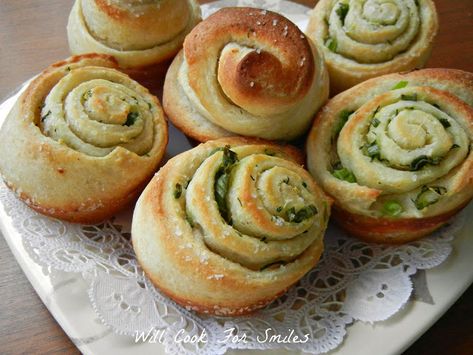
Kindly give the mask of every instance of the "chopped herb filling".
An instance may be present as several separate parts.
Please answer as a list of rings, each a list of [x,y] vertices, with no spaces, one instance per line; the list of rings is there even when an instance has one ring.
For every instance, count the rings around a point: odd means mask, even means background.
[[[133,125],[139,117],[139,112],[138,112],[133,111],[128,113],[126,122],[122,125],[124,126],[128,126],[129,127]]]
[[[442,118],[438,118],[438,119],[443,126],[444,128],[448,128],[452,126],[451,125],[448,119]]]
[[[286,212],[286,220],[290,222],[299,223],[306,219],[310,218],[318,213],[318,212],[317,208],[313,205],[309,205],[309,206],[301,208],[301,209],[296,211],[295,207],[293,207],[289,208]]]
[[[447,188],[440,186],[423,186],[421,191],[413,202],[418,210],[421,210],[439,201],[441,196],[447,193]]]
[[[384,202],[383,209],[384,214],[388,215],[392,217],[396,217],[400,215],[403,211],[403,208],[401,204],[396,201],[389,201],[385,203]]]
[[[337,125],[335,129],[335,135],[338,135],[348,120],[350,116],[354,113],[354,111],[344,110],[340,112],[339,116],[339,120]]]
[[[50,109],[45,115],[41,117],[41,122],[45,122],[44,121],[51,113]]]
[[[234,151],[230,150],[230,146],[225,146],[223,149],[223,154],[222,163],[220,167],[215,176],[215,182],[214,189],[215,197],[221,216],[227,221],[231,221],[225,199],[228,189],[228,184],[231,170],[233,166],[238,160],[237,154]]]
[[[341,167],[340,168],[333,171],[332,174],[334,177],[340,180],[346,181],[350,183],[354,183],[356,182],[356,178],[354,174],[349,170],[347,168]]]
[[[401,99],[407,101],[417,101],[418,99],[417,94],[415,93],[413,94],[403,94],[401,95]]]
[[[363,153],[367,156],[372,158],[372,160],[375,159],[381,159],[381,153],[380,148],[376,142],[373,142],[373,143],[365,145],[363,148]]]
[[[340,3],[339,7],[337,8],[336,12],[340,19],[342,23],[342,25],[344,25],[346,16],[347,16],[349,9],[349,4],[345,3]]]
[[[177,183],[175,185],[174,193],[174,197],[175,199],[179,199],[181,197],[182,193],[182,188],[181,184]]]
[[[336,53],[338,44],[337,45],[337,40],[334,38],[330,38],[332,37],[328,38],[326,42],[325,43],[326,47],[331,51],[335,53]]]
[[[401,81],[399,82],[391,88],[391,90],[395,90],[404,88],[408,85],[408,81]]]
[[[429,165],[438,165],[442,159],[438,157],[436,158],[432,158],[425,155],[422,155],[412,161],[410,165],[410,170],[413,171],[417,171],[423,168],[424,166]]]

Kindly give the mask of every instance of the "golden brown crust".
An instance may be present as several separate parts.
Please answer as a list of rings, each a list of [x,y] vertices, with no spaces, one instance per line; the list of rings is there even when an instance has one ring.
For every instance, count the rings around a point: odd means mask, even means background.
[[[132,233],[133,246],[138,260],[148,276],[157,287],[187,309],[199,312],[220,315],[242,315],[263,307],[281,294],[315,265],[323,250],[323,234],[328,218],[330,202],[313,183],[309,174],[300,168],[301,154],[295,148],[252,139],[233,137],[206,143],[171,159],[152,180],[139,199],[133,216]],[[242,220],[254,217],[253,212],[272,208],[267,205],[257,208],[254,202],[256,195],[246,198],[242,184],[256,184],[265,191],[261,198],[275,198],[264,184],[269,179],[282,179],[284,176],[263,176],[247,170],[248,163],[256,170],[259,163],[267,175],[269,170],[275,169],[274,174],[280,174],[281,169],[293,179],[289,184],[299,191],[305,186],[315,197],[304,196],[317,206],[318,214],[295,224],[291,227],[280,220],[279,231],[265,221],[255,217],[251,225],[266,231],[248,235],[240,226]],[[227,208],[232,211],[232,225],[227,224],[219,212],[215,212],[217,202],[213,198],[215,175],[222,163],[223,150],[226,145],[240,157],[232,168],[227,190]],[[270,268],[269,263],[288,261],[285,266]],[[285,228],[291,230],[291,235],[278,235]],[[250,215],[239,215],[247,208],[252,211]],[[248,174],[254,177],[241,180],[241,174]],[[274,168],[268,168],[267,164],[276,164]],[[291,228],[302,228],[300,232]]]
[[[373,243],[392,244],[401,244],[417,240],[433,232],[449,222],[451,218],[466,206],[468,203],[453,210],[438,216],[423,218],[393,219],[385,218],[373,218],[349,212],[336,206],[332,210],[332,214],[337,223],[352,235],[367,242]]]
[[[473,74],[459,70],[445,69],[425,69],[404,73],[392,74],[366,81],[334,97],[317,115],[306,145],[309,169],[327,193],[334,197],[337,207],[335,218],[354,235],[377,242],[399,243],[419,238],[426,235],[443,224],[473,198],[473,156],[469,148],[473,139]],[[333,175],[338,162],[355,176],[357,183],[340,180]],[[373,156],[369,156],[368,145],[374,144]],[[424,161],[425,165],[416,165],[415,159]],[[344,124],[341,120],[342,115],[349,121]],[[335,133],[338,126],[340,133]]]
[[[221,316],[242,316],[250,314],[268,305],[275,300],[285,294],[292,285],[289,286],[273,296],[265,299],[262,299],[257,302],[250,305],[236,303],[230,306],[216,306],[210,302],[205,303],[201,301],[201,303],[181,297],[170,289],[166,289],[162,286],[158,286],[160,291],[172,299],[177,303],[188,310],[194,311],[198,313]],[[253,290],[248,289],[248,285],[240,285],[235,283],[227,286],[235,290],[240,290],[243,286],[246,292],[250,293]],[[319,260],[323,252],[322,240],[320,240],[320,246],[315,253],[315,261]],[[160,280],[145,272],[146,276],[152,281],[155,286],[160,284]]]
[[[326,99],[328,94],[327,74],[323,60],[315,47],[292,22],[280,15],[269,11],[250,8],[223,8],[202,22],[186,37],[183,53],[178,54],[166,76],[163,99],[165,109],[171,120],[193,138],[202,141],[236,135],[252,136],[273,139],[291,140],[304,133],[315,112]],[[216,72],[215,76],[208,77],[208,72]]]
[[[296,26],[284,17],[273,12],[262,12],[252,8],[223,8],[194,29],[186,38],[184,45],[184,54],[189,67],[189,84],[198,92],[205,89],[197,67],[203,63],[207,54],[209,44],[219,41],[222,36],[231,33],[233,38],[243,38],[249,36],[254,36],[265,46],[271,46],[280,51],[284,59],[284,63],[270,52],[260,52],[252,51],[242,56],[237,54],[239,50],[235,48],[230,50],[228,54],[221,56],[218,69],[219,80],[223,88],[236,104],[243,107],[248,107],[260,105],[269,106],[291,105],[294,101],[303,99],[308,92],[312,84],[315,69],[314,60],[309,42],[300,38],[301,33]],[[212,99],[203,97],[203,106]],[[277,20],[277,26],[272,25]],[[281,26],[285,32],[281,33]],[[303,62],[300,58],[306,58]]]
[[[27,204],[41,213],[73,222],[91,223],[100,221],[111,216],[134,199],[154,172],[163,156],[167,142],[167,127],[159,101],[144,88],[114,69],[117,65],[113,58],[103,55],[76,56],[52,65],[41,73],[28,87],[20,97],[0,130],[0,152],[5,158],[0,161],[0,171],[5,182]],[[81,106],[87,105],[89,114],[94,111],[96,115],[108,113],[103,94],[113,101],[117,92],[121,92],[120,103],[108,117],[122,118],[118,106],[127,111],[133,106],[138,115],[143,115],[143,129],[135,128],[135,122],[126,122],[126,126],[109,122],[106,129],[100,131],[101,146],[94,146],[94,130],[81,128],[82,122],[96,126],[102,124],[81,113]],[[115,129],[129,136],[120,144],[107,143],[103,139],[108,139]],[[133,136],[146,131],[150,134],[140,136],[140,140],[147,142],[145,146],[135,145]],[[91,85],[92,89],[86,91],[86,96],[76,93],[83,88]],[[107,93],[108,80],[114,80],[112,93]],[[57,106],[66,112],[67,120],[56,110]],[[63,96],[67,98],[65,102],[61,101]],[[68,123],[75,129],[67,128]],[[62,91],[65,85],[70,88]],[[76,121],[80,116],[83,121]],[[74,99],[78,94],[79,100]]]
[[[141,192],[144,188],[151,177],[150,175],[145,181],[145,182],[132,191],[127,195],[120,198],[110,198],[106,203],[108,208],[97,208],[94,205],[95,202],[90,200],[80,205],[74,204],[62,206],[61,208],[55,208],[37,204],[33,198],[25,193],[21,192],[9,183],[6,183],[9,188],[17,193],[17,196],[31,208],[44,215],[74,223],[91,224],[106,220],[130,204],[135,202]]]

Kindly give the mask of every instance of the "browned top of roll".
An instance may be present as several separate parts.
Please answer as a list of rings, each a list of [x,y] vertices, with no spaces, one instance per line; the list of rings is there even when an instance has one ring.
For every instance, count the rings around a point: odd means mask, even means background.
[[[284,17],[274,12],[249,8],[223,8],[195,27],[187,37],[184,44],[185,57],[189,68],[189,84],[198,92],[202,81],[198,73],[202,67],[207,67],[209,47],[219,46],[220,55],[217,72],[219,84],[227,97],[236,104],[250,112],[257,114],[262,111],[266,113],[270,104],[276,112],[303,98],[310,89],[314,77],[315,65],[310,43],[295,25]]]

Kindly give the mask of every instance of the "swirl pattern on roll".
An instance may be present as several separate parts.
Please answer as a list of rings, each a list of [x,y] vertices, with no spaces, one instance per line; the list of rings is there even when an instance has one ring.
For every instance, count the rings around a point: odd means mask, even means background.
[[[429,57],[434,38],[437,32],[438,20],[434,3],[430,0],[322,0],[317,5],[311,15],[307,34],[323,48],[328,64],[331,82],[334,86],[333,92],[342,91],[366,79],[385,74],[422,67]]]
[[[328,97],[328,77],[323,59],[315,47],[292,22],[280,15],[269,11],[250,8],[224,8],[200,23],[186,38],[183,51],[175,59],[167,75],[163,96],[165,110],[176,125],[188,135],[201,141],[237,134],[272,139],[292,139],[302,134],[307,129],[314,114]]]
[[[473,197],[473,156],[471,152],[473,137],[473,74],[460,71],[433,69],[403,74],[396,74],[373,79],[337,96],[331,100],[319,115],[308,139],[309,169],[330,195],[335,196],[337,208],[353,215],[359,215],[379,220],[380,225],[389,220],[423,220],[433,219],[430,224],[430,230],[448,220],[449,216],[467,203]],[[404,237],[408,238],[409,232],[414,233],[416,228],[411,231],[407,230]],[[368,236],[376,231],[364,230]],[[362,228],[359,221],[359,235]],[[385,235],[389,240],[389,231]]]
[[[0,151],[4,157],[0,163],[0,170],[5,181],[29,206],[44,214],[73,222],[90,223],[104,220],[122,208],[138,194],[154,172],[164,154],[167,142],[167,128],[162,109],[158,100],[148,90],[117,70],[117,63],[112,57],[94,54],[70,58],[50,66],[33,80],[12,109],[0,131]]]
[[[56,84],[47,95],[42,109],[40,126],[45,133],[52,138],[78,151],[93,156],[105,156],[118,146],[125,148],[139,155],[145,155],[152,149],[155,137],[154,128],[154,115],[157,110],[155,102],[146,90],[127,76],[115,70],[101,67],[89,67],[73,69]]]
[[[146,273],[158,287],[177,301],[198,311],[219,314],[243,314],[260,307],[274,299],[310,269],[317,262],[323,247],[322,239],[329,217],[329,202],[323,193],[315,184],[309,173],[299,165],[300,155],[295,149],[262,142],[233,138],[226,138],[201,145],[170,160],[150,183],[140,198],[134,213],[132,232],[133,244],[138,258]],[[238,287],[252,290],[255,294],[249,295]]]
[[[148,0],[144,1],[132,0],[76,0],[69,17],[68,28],[68,35],[69,45],[73,54],[82,54],[92,52],[107,54],[115,57],[122,68],[132,68],[143,67],[158,63],[170,58],[179,50],[185,37],[200,20],[200,8],[197,2],[193,0]]]

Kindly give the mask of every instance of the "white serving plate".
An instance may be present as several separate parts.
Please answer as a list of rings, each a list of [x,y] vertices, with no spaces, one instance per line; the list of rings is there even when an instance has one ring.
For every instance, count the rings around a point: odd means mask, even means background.
[[[455,238],[452,255],[440,266],[426,271],[427,282],[434,304],[411,301],[402,310],[389,320],[372,325],[358,322],[348,327],[344,343],[332,353],[341,355],[350,354],[378,355],[399,354],[405,350],[431,326],[436,322],[473,282],[473,269],[470,264],[473,253],[473,240],[470,235],[473,228],[473,219],[470,218]],[[165,355],[162,344],[135,343],[133,338],[115,334],[101,323],[91,305],[87,293],[87,285],[79,274],[45,270],[31,259],[22,242],[22,238],[13,227],[11,218],[6,215],[5,210],[0,207],[0,225],[2,233],[20,266],[45,305],[66,333],[82,353],[106,355],[156,354]],[[239,351],[231,350],[226,354],[256,354],[262,352],[254,350]],[[272,351],[267,354],[295,354],[285,350]],[[465,211],[469,216],[473,215],[473,204],[470,204]],[[5,118],[5,103],[0,108],[0,119]]]
[[[466,224],[453,243],[453,254],[440,266],[426,271],[427,284],[435,304],[410,301],[402,310],[389,320],[372,325],[358,322],[348,327],[344,343],[331,353],[342,354],[351,354],[362,353],[366,355],[397,354],[405,350],[432,325],[436,322],[473,282],[473,270],[470,259],[473,254],[473,239],[470,235],[473,228],[473,219],[467,218]],[[86,354],[165,354],[162,344],[135,343],[133,338],[117,335],[101,323],[91,305],[87,293],[87,284],[79,274],[62,272],[43,268],[33,260],[23,246],[22,237],[13,227],[12,220],[0,204],[0,225],[2,233],[20,266],[43,302],[80,351]],[[167,156],[172,156],[190,147],[184,136],[171,126],[170,137],[170,145]],[[305,8],[296,4],[291,4],[295,11],[285,14],[303,28],[306,24]],[[0,124],[2,123],[19,94],[18,93],[0,105]],[[227,354],[254,354],[262,352],[249,350],[243,351],[231,350]],[[220,2],[224,5],[244,4],[248,5],[249,1],[239,1],[228,0]],[[466,208],[467,216],[473,216],[473,203]],[[288,354],[288,350],[272,351],[266,351],[272,354]],[[208,5],[204,5],[204,12],[209,10]]]

